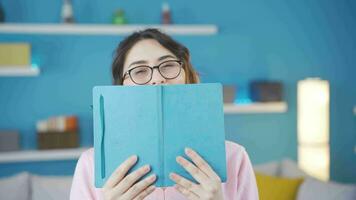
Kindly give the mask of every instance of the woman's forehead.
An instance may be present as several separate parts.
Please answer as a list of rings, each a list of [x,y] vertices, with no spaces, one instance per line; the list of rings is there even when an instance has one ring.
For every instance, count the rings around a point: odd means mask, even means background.
[[[171,55],[175,57],[171,52],[156,41],[157,40],[151,39],[146,39],[138,42],[130,49],[126,56],[125,62],[124,66],[126,67],[130,65],[132,63],[140,60],[144,60],[148,62],[148,64],[155,64],[157,61],[157,59],[165,55]]]

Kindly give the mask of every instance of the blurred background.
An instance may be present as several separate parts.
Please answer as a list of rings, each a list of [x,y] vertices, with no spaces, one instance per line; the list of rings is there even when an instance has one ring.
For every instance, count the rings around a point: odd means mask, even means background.
[[[0,61],[0,111],[0,137],[3,150],[0,154],[0,177],[8,177],[24,171],[38,175],[73,176],[77,159],[81,152],[93,145],[92,116],[92,88],[96,85],[108,85],[112,83],[110,69],[114,51],[120,41],[134,30],[141,29],[145,26],[157,26],[190,49],[192,64],[200,74],[202,82],[219,82],[225,85],[225,122],[226,138],[243,145],[246,149],[254,166],[272,166],[276,163],[291,163],[312,173],[321,169],[326,172],[318,178],[345,184],[356,184],[356,178],[356,2],[352,0],[285,1],[281,0],[195,1],[169,1],[153,0],[149,1],[79,0],[66,1],[28,0],[0,0]],[[325,106],[321,110],[304,115],[316,117],[303,117],[302,111],[305,100],[313,97],[302,96],[303,83],[325,85],[325,93],[320,94]],[[312,121],[323,139],[310,143],[325,147],[320,154],[314,152],[303,158],[301,146],[309,140],[303,138],[303,123],[318,118],[318,113],[322,113],[321,120]],[[72,143],[58,142],[64,133]],[[317,94],[322,91],[317,89],[308,93]],[[315,162],[316,167],[307,167]],[[55,136],[46,139],[50,133]]]

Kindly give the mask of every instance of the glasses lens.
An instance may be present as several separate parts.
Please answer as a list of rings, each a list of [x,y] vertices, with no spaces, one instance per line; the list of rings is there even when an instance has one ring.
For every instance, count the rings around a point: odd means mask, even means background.
[[[168,79],[176,78],[179,74],[181,69],[181,64],[179,62],[175,61],[169,61],[162,63],[159,68],[161,75]]]
[[[133,81],[138,84],[144,84],[148,82],[150,80],[151,76],[151,68],[147,66],[139,66],[141,67],[137,67],[131,70],[130,75]]]

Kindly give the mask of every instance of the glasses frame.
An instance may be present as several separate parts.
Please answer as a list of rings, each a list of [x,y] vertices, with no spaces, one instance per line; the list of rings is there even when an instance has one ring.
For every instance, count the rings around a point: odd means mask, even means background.
[[[135,84],[140,85],[144,85],[151,81],[153,76],[153,72],[156,67],[161,76],[165,78],[165,79],[169,79],[169,80],[177,78],[180,74],[182,70],[183,64],[184,63],[180,60],[168,60],[158,64],[160,65],[152,66],[152,67],[148,65],[141,65],[134,67],[130,69],[124,73],[122,78],[123,82],[125,80],[127,75],[129,75],[129,77]],[[143,83],[138,83],[134,81],[131,75],[131,71],[140,67],[146,67],[150,68],[151,72],[150,74],[150,78],[147,82]],[[173,61],[179,63],[180,66],[178,74],[174,77],[172,78],[168,78],[161,73],[160,68],[161,65],[167,63],[167,62],[171,62]]]

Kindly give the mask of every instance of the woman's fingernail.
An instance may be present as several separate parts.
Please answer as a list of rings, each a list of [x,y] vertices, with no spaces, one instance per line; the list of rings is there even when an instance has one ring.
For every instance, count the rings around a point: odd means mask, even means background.
[[[143,168],[144,171],[148,171],[150,168],[150,166],[149,165],[145,165]]]
[[[154,180],[156,179],[156,175],[154,174],[150,176],[149,179],[153,181]]]
[[[132,155],[130,158],[131,161],[136,161],[137,159],[137,155]]]
[[[192,149],[191,149],[187,147],[185,149],[185,153],[187,154],[191,154],[192,153]]]
[[[187,162],[182,156],[178,156],[176,159],[177,162],[182,165],[186,165],[187,163]]]
[[[174,179],[175,178],[175,174],[174,173],[170,173],[169,176],[170,178]]]

